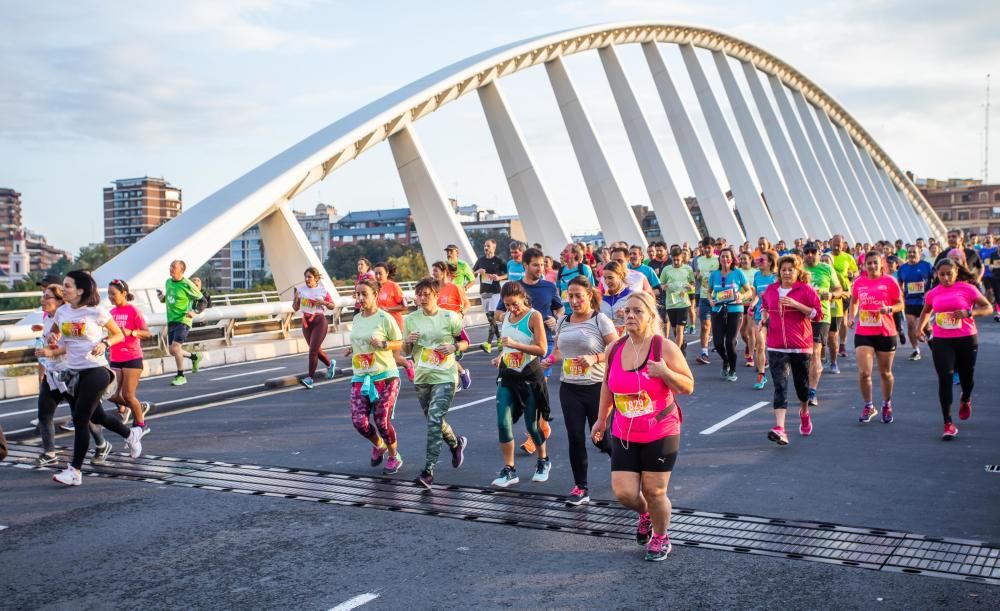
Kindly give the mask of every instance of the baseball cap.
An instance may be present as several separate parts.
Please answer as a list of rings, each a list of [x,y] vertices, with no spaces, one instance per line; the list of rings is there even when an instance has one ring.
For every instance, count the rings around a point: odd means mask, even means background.
[[[43,288],[49,286],[53,284],[62,284],[62,278],[56,275],[46,274],[40,281],[36,283],[36,286],[43,287]]]
[[[449,244],[449,246],[448,244],[444,250],[446,251],[446,252],[450,250],[459,250],[457,246],[453,244]]]
[[[818,252],[820,249],[817,243],[812,241],[805,243],[802,249],[803,253],[812,252]]]

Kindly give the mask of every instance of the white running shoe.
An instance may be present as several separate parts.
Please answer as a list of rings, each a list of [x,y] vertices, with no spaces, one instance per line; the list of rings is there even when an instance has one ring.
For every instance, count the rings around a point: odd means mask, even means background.
[[[82,476],[80,471],[68,465],[67,468],[53,476],[53,480],[66,486],[78,486],[82,484]]]
[[[145,434],[144,430],[139,427],[132,427],[129,435],[125,442],[126,446],[129,451],[130,457],[135,458],[140,457],[142,450],[142,438]]]

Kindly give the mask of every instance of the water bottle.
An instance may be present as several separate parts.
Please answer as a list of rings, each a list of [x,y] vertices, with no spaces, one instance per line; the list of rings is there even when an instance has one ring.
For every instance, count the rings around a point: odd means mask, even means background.
[[[35,339],[35,350],[38,351],[43,349],[44,347],[44,341],[42,337],[40,336]]]

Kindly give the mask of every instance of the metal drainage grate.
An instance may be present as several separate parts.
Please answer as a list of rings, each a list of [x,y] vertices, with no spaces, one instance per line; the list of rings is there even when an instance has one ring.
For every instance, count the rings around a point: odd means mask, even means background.
[[[993,473],[1000,473],[1000,465],[996,464],[992,465],[986,465],[985,467],[985,471]]]
[[[287,498],[347,506],[361,507],[630,540],[634,535],[635,514],[610,501],[593,501],[589,506],[574,508],[566,506],[561,497],[538,493],[505,491],[458,485],[436,486],[431,493],[414,482],[309,470],[154,456],[132,459],[123,454],[112,454],[105,465],[88,467],[85,476],[117,478],[244,494]],[[675,508],[671,523],[671,539],[678,544],[750,554],[799,559],[897,572],[914,573],[1000,585],[1000,549],[972,541],[931,538],[904,532],[689,510]],[[38,452],[36,446],[11,445],[11,466],[34,469],[30,462]]]

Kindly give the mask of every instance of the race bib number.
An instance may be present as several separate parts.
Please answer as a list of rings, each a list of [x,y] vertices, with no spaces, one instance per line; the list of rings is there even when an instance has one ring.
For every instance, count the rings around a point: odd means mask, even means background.
[[[453,367],[454,361],[453,355],[449,354],[444,354],[436,350],[423,348],[417,363],[418,367],[435,370],[449,370]]]
[[[859,324],[863,327],[882,327],[881,313],[877,311],[867,310],[861,310],[859,313]]]
[[[85,336],[87,327],[85,322],[63,322],[61,325],[61,332],[64,337],[81,337]]]
[[[522,369],[526,362],[526,353],[515,351],[510,352],[505,352],[503,356],[503,362],[508,368],[517,369]]]
[[[908,282],[906,285],[906,289],[908,294],[921,294],[925,292],[924,288],[925,284],[922,280],[918,282]]]
[[[960,329],[962,326],[962,320],[954,315],[952,312],[943,312],[935,314],[935,322],[938,327],[942,329]]]
[[[653,403],[646,391],[641,391],[637,393],[614,394],[614,403],[616,408],[621,415],[627,418],[634,418],[652,413],[654,409]]]
[[[584,363],[575,358],[573,359],[565,359],[563,362],[563,369],[564,379],[569,380],[589,380],[591,366]]]
[[[561,294],[561,298],[563,302],[568,302],[569,298],[568,294],[568,290],[564,290]]]
[[[300,298],[300,307],[305,308],[310,308],[315,306],[315,302],[313,299],[305,298]]]
[[[374,353],[355,353],[352,358],[352,366],[355,374],[368,374],[377,373],[378,370]]]
[[[715,302],[730,302],[736,300],[736,291],[733,289],[724,289],[726,290],[717,291],[715,297]]]

